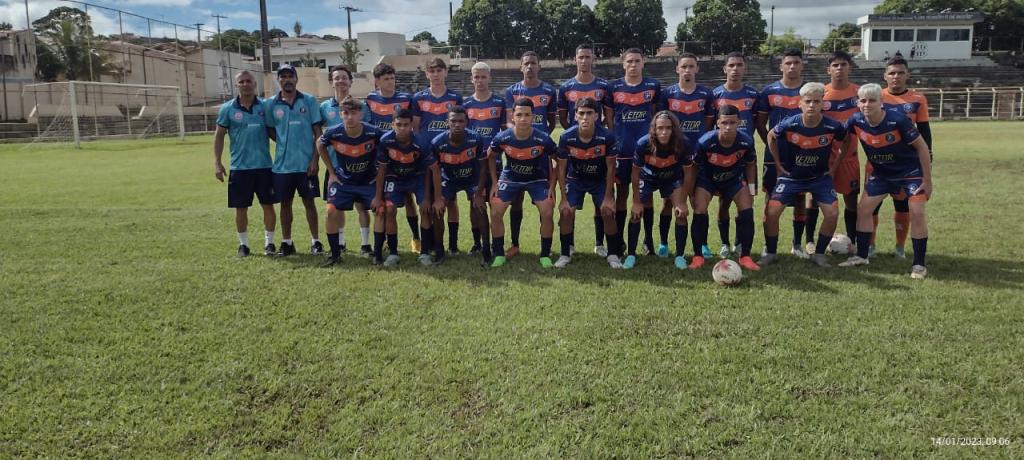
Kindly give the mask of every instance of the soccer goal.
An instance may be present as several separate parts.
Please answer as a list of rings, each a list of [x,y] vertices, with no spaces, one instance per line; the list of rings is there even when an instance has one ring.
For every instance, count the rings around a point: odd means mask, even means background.
[[[22,93],[23,100],[26,106],[32,107],[28,119],[37,124],[37,135],[29,145],[46,142],[73,142],[76,148],[80,148],[81,141],[94,139],[119,137],[140,138],[163,136],[176,136],[183,140],[185,132],[185,125],[180,88],[172,86],[144,85],[78,81],[24,85]]]

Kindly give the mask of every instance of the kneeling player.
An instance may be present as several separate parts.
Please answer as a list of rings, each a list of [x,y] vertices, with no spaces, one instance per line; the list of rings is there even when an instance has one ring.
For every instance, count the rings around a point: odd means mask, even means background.
[[[739,110],[733,105],[723,105],[720,109],[716,129],[703,135],[698,142],[694,160],[697,167],[697,180],[694,195],[693,244],[696,249],[706,244],[709,221],[707,213],[708,204],[716,191],[724,198],[729,198],[737,204],[738,214],[736,221],[737,233],[741,248],[739,263],[743,268],[756,271],[760,268],[750,257],[750,249],[753,241],[754,231],[752,203],[756,190],[756,156],[753,138],[745,133],[738,131],[739,121]],[[705,264],[704,256],[698,254],[694,257],[688,268],[699,269]]]
[[[762,266],[775,262],[779,233],[779,219],[786,206],[792,205],[803,193],[809,193],[824,217],[811,261],[821,267],[830,267],[825,251],[833,235],[838,218],[837,199],[829,163],[833,143],[845,144],[846,133],[843,124],[822,116],[823,98],[826,89],[821,83],[807,83],[799,90],[801,115],[795,115],[776,124],[768,135],[768,146],[777,174],[777,181],[769,199],[765,225],[766,252],[759,261]],[[845,154],[845,150],[841,150],[835,164],[839,164]]]
[[[515,101],[513,108],[513,128],[504,130],[493,139],[489,148],[490,155],[505,155],[506,161],[499,180],[495,171],[491,169],[492,182],[495,186],[491,196],[491,227],[494,258],[491,267],[501,267],[507,262],[504,250],[504,230],[503,217],[511,202],[520,194],[526,192],[538,209],[541,222],[541,244],[540,263],[543,268],[550,268],[553,264],[550,258],[553,229],[553,186],[557,183],[551,163],[556,151],[556,147],[547,133],[533,127],[533,102],[527,98],[521,98]]]
[[[429,253],[433,246],[432,224],[436,222],[435,216],[444,208],[444,201],[441,193],[439,172],[436,158],[430,149],[422,147],[412,133],[412,113],[403,108],[394,115],[393,130],[386,133],[381,137],[377,158],[378,168],[376,193],[371,207],[379,212],[375,223],[374,254],[375,262],[381,260],[385,232],[388,241],[390,254],[384,265],[397,265],[397,235],[396,210],[405,206],[406,196],[413,196],[420,206],[422,246],[419,261],[424,265],[430,265],[434,262]],[[432,207],[424,205],[428,197],[427,183],[431,186],[430,193],[434,198]],[[437,253],[438,261],[443,258],[443,253]],[[384,221],[379,217],[383,207]]]
[[[912,244],[914,252],[914,258],[911,274],[912,279],[923,279],[927,273],[925,262],[928,234],[925,212],[926,203],[933,191],[931,176],[931,163],[928,147],[911,120],[901,113],[882,109],[882,88],[876,84],[866,84],[858,90],[858,106],[861,111],[851,117],[847,126],[848,132],[857,136],[873,169],[866,179],[864,190],[858,203],[857,244],[857,253],[839,266],[853,266],[869,264],[868,255],[873,228],[871,213],[888,194],[895,199],[909,199]]]
[[[688,150],[677,120],[669,111],[663,110],[655,115],[648,134],[638,140],[634,155],[632,177],[633,203],[628,237],[629,253],[623,264],[623,268],[632,268],[636,263],[636,248],[639,240],[640,222],[646,207],[652,203],[654,191],[658,191],[663,199],[671,200],[676,221],[675,228],[676,249],[675,266],[681,269],[687,268],[684,252],[687,235],[687,201],[692,193],[695,180],[695,173],[690,152]]]
[[[613,189],[615,178],[615,139],[613,134],[597,124],[599,105],[595,99],[583,96],[575,102],[575,124],[561,134],[558,146],[558,173],[562,199],[559,207],[560,215],[560,237],[561,255],[554,265],[563,269],[571,260],[570,246],[573,240],[575,215],[576,211],[582,209],[586,195],[591,194],[594,205],[600,212],[607,235],[609,250],[607,261],[612,268],[622,268],[619,255],[623,241],[614,224],[615,204]]]
[[[455,106],[448,110],[448,130],[433,139],[433,151],[440,164],[441,184],[441,191],[446,203],[446,208],[458,213],[458,208],[455,204],[459,192],[464,191],[471,203],[471,223],[475,231],[483,234],[488,232],[485,197],[485,193],[480,193],[486,186],[486,177],[488,173],[487,156],[483,154],[485,147],[475,132],[467,131],[468,116],[463,106]],[[435,244],[442,248],[444,212],[443,210],[434,230]],[[450,240],[452,254],[456,254],[455,242],[458,231],[458,219],[449,219],[450,232],[453,236]],[[482,253],[485,262],[490,263],[490,249],[488,245],[483,245]]]

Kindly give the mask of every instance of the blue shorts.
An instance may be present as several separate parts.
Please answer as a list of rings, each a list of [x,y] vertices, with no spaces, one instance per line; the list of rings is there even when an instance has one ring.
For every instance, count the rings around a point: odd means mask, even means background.
[[[273,204],[277,203],[274,186],[273,175],[270,168],[263,169],[241,170],[231,170],[228,175],[228,208],[249,208],[252,204],[253,195],[255,194],[262,205]]]
[[[627,185],[631,183],[631,179],[633,166],[633,158],[616,158],[615,163],[615,169],[616,167],[615,175],[616,183],[622,185]]]
[[[524,192],[529,193],[531,199],[534,203],[548,199],[549,185],[548,180],[537,180],[529,182],[514,182],[503,179],[499,179],[497,187],[498,191],[497,195],[499,200],[505,203],[510,203]]]
[[[641,179],[639,183],[639,192],[641,202],[648,203],[651,199],[655,191],[660,192],[662,198],[669,198],[673,192],[683,186],[683,179],[679,178],[674,180],[661,180]]]
[[[762,191],[767,193],[773,191],[776,186],[777,178],[777,173],[775,163],[764,163],[762,171]]]
[[[298,173],[273,173],[274,188],[278,201],[282,202],[290,200],[294,197],[296,193],[303,199],[307,198],[312,199],[320,196],[319,183],[319,177],[315,176],[309,176],[304,172]]]
[[[774,202],[778,202],[785,206],[791,206],[795,204],[797,196],[806,193],[810,193],[814,202],[831,205],[837,201],[837,193],[834,187],[834,183],[831,176],[826,174],[826,175],[811,179],[794,179],[787,177],[783,177],[778,179],[775,186],[770,195],[770,200]]]
[[[717,194],[723,199],[733,199],[738,192],[742,190],[745,186],[744,182],[736,175],[730,180],[719,182],[714,181],[704,175],[698,175],[696,185],[698,187],[708,191],[713,196]]]
[[[463,191],[467,193],[469,200],[478,190],[478,179],[471,179],[473,180],[454,181],[442,180],[442,196],[447,200],[453,200],[457,198],[458,192]]]
[[[343,184],[335,182],[328,185],[327,194],[327,201],[337,209],[342,210],[353,210],[353,203],[360,203],[364,209],[369,210],[376,193],[376,188],[375,184],[356,185],[352,184]]]
[[[603,181],[594,181],[580,180],[568,178],[566,184],[567,199],[570,206],[578,210],[583,208],[585,198],[587,194],[591,195],[595,208],[599,208],[606,194],[606,183]]]
[[[401,208],[405,206],[407,194],[411,194],[415,195],[416,204],[421,205],[426,200],[425,180],[423,176],[418,176],[408,179],[400,179],[393,177],[385,179],[384,190],[384,197],[386,201],[392,204],[397,208]]]
[[[921,185],[923,181],[922,177],[899,178],[885,178],[876,176],[872,174],[868,176],[865,185],[865,191],[868,196],[877,196],[887,194],[891,195],[894,200],[904,200],[913,197],[919,200],[927,200],[927,196],[923,194],[919,195],[913,195]]]

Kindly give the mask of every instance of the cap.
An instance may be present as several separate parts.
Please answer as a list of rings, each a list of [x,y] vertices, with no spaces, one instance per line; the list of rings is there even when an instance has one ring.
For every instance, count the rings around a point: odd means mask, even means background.
[[[282,73],[286,72],[289,72],[293,74],[293,75],[297,75],[295,68],[289,64],[283,64],[277,68],[277,74],[279,77]]]

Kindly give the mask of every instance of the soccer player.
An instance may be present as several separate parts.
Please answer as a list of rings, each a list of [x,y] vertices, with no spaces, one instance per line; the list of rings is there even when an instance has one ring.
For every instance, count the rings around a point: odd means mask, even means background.
[[[378,237],[386,233],[386,239],[393,242],[389,247],[389,258],[397,254],[397,238],[396,209],[405,206],[407,196],[413,196],[420,206],[422,247],[418,258],[422,265],[432,265],[435,261],[439,263],[444,259],[443,248],[435,252],[436,259],[432,259],[430,254],[434,241],[432,230],[435,218],[444,208],[444,201],[441,189],[440,176],[437,160],[430,148],[424,148],[413,132],[413,114],[405,109],[395,112],[392,123],[393,129],[385,133],[380,140],[377,157],[378,167],[375,196],[370,206],[379,213],[383,210],[384,220],[375,219],[374,257],[377,261],[381,259],[384,238]],[[428,196],[433,196],[433,207],[428,202]],[[426,192],[429,185],[431,193]]]
[[[848,80],[853,61],[851,56],[843,51],[837,51],[829,57],[827,71],[831,82],[825,86],[825,95],[823,101],[823,115],[844,124],[857,110],[857,91],[859,87]],[[850,138],[846,146],[846,154],[834,168],[833,181],[837,193],[842,195],[844,204],[843,218],[847,235],[852,239],[856,237],[857,205],[857,196],[860,192],[860,164],[857,154],[857,143]],[[812,211],[808,210],[807,221],[808,241],[812,241],[811,234],[815,224],[812,220]],[[835,142],[832,147],[832,163],[838,159],[841,145]]]
[[[594,206],[601,214],[602,223],[610,230],[608,237],[610,253],[606,251],[604,256],[612,269],[622,267],[618,254],[621,250],[622,238],[616,231],[614,224],[615,203],[612,194],[615,178],[616,142],[613,134],[599,124],[598,117],[601,107],[594,97],[584,96],[574,101],[574,124],[560,135],[558,146],[558,175],[562,199],[559,206],[561,255],[554,265],[558,268],[563,268],[569,264],[572,256],[570,249],[574,227],[576,210],[582,209],[587,193],[591,196]]]
[[[273,170],[274,176],[274,189],[281,207],[280,214],[283,240],[278,254],[282,257],[296,253],[291,233],[293,216],[292,205],[295,194],[299,195],[305,209],[307,222],[311,236],[311,254],[323,254],[323,246],[318,237],[318,217],[314,199],[319,196],[318,159],[313,153],[316,139],[322,135],[322,120],[315,96],[299,92],[296,88],[298,79],[294,68],[286,64],[279,67],[277,75],[281,91],[264,102],[265,122],[268,129],[273,129],[276,142]]]
[[[532,51],[526,51],[521,57],[521,71],[524,79],[508,87],[505,92],[506,111],[508,118],[507,127],[514,127],[513,112],[514,103],[520,99],[529,99],[533,104],[533,113],[532,126],[537,130],[551,134],[555,127],[555,119],[557,112],[557,90],[551,85],[538,79],[541,68],[538,54]],[[510,213],[511,245],[506,254],[510,259],[519,253],[519,237],[523,216],[523,195],[519,194],[513,202]]]
[[[482,188],[487,182],[481,178],[489,173],[486,147],[475,133],[467,130],[468,117],[465,108],[461,106],[456,106],[449,110],[448,131],[435,137],[432,144],[433,153],[440,164],[441,192],[446,202],[446,209],[459,209],[453,205],[460,191],[465,192],[471,205],[471,223],[475,234],[488,231],[486,211],[486,194]],[[435,230],[435,244],[442,249],[443,229],[443,209]],[[483,248],[482,253],[484,261],[490,263],[490,248]],[[458,222],[451,223],[449,218],[449,226],[453,225],[452,234],[457,235]],[[456,244],[457,238],[451,238],[450,244]],[[454,254],[458,251],[453,249],[450,253]],[[443,253],[443,249],[434,252]]]
[[[594,100],[598,105],[596,111],[597,125],[603,125],[603,108],[601,104],[608,92],[608,83],[603,79],[596,77],[593,72],[594,51],[591,45],[587,44],[577,46],[574,58],[577,68],[577,72],[575,76],[561,85],[558,90],[558,115],[560,124],[563,129],[567,129],[576,124],[575,106],[581,98],[588,97]],[[595,206],[593,219],[595,231],[595,245],[594,252],[600,257],[608,257],[608,251],[604,244],[605,235],[604,218],[599,208]]]
[[[711,90],[696,83],[696,77],[699,71],[699,64],[696,56],[690,53],[683,53],[678,60],[676,71],[679,77],[678,83],[669,87],[662,92],[658,107],[669,110],[677,119],[689,152],[694,152],[699,138],[714,125],[714,96]],[[659,229],[661,244],[656,251],[660,257],[668,257],[668,234],[672,216],[672,203],[666,199],[659,218]],[[693,248],[697,252],[703,248]],[[709,252],[704,257],[711,257]]]
[[[690,151],[680,130],[678,122],[670,112],[662,110],[655,115],[649,130],[649,134],[639,140],[636,147],[631,181],[633,189],[633,204],[629,229],[629,254],[623,264],[623,268],[632,268],[636,262],[636,248],[640,230],[639,221],[652,200],[654,191],[658,191],[663,199],[671,200],[676,221],[675,231],[676,247],[675,267],[684,270],[687,266],[684,254],[687,231],[687,201],[692,193],[696,178]]]
[[[776,124],[768,136],[768,147],[776,173],[776,185],[770,193],[764,231],[766,243],[765,253],[758,262],[762,266],[775,262],[779,235],[779,219],[786,206],[792,205],[801,194],[809,193],[819,209],[823,212],[824,218],[811,261],[820,267],[830,267],[825,253],[837,223],[838,214],[836,193],[830,171],[835,166],[830,166],[833,144],[846,144],[846,131],[842,123],[822,115],[825,85],[813,82],[803,85],[800,91],[800,108],[803,113],[784,119]],[[845,156],[845,151],[841,150],[838,160]]]
[[[327,212],[328,216],[326,230],[330,253],[323,266],[328,267],[339,264],[342,248],[337,215],[347,210],[352,210],[355,203],[364,209],[370,209],[375,194],[376,164],[378,145],[382,132],[374,126],[363,122],[363,106],[352,98],[345,98],[339,105],[342,123],[332,126],[319,138],[318,153],[328,171]],[[380,254],[375,254],[374,263],[381,264]],[[394,265],[397,261],[397,256],[392,260],[387,261],[387,265]],[[383,234],[375,235],[375,239],[383,239]]]
[[[491,91],[489,87],[490,81],[490,67],[483,61],[474,64],[471,69],[471,75],[474,93],[464,99],[463,105],[469,118],[467,128],[476,133],[484,148],[485,153],[495,135],[504,129],[506,117],[505,112],[505,100]],[[482,232],[474,227],[473,231],[474,245],[470,250],[471,254],[481,251],[485,248],[490,254],[490,233],[489,228]],[[448,216],[449,226],[453,222],[458,222],[458,206],[453,202],[452,207],[448,207]],[[490,197],[490,189],[492,185],[490,181],[490,172],[489,169],[480,171],[485,180],[486,196]],[[497,168],[496,171],[501,169],[500,156],[496,156],[494,162],[489,163],[488,168]]]
[[[771,129],[783,120],[800,113],[800,90],[804,83],[802,78],[803,60],[802,51],[791,48],[785,50],[779,69],[782,74],[781,79],[766,86],[760,94],[757,124],[763,127],[767,122],[767,129]],[[809,258],[802,244],[807,216],[804,196],[802,195],[794,202],[793,223],[793,241],[791,254],[803,259]],[[762,190],[766,192],[765,217],[769,209],[767,203],[771,198],[771,192],[775,187],[776,179],[776,169],[771,155],[765,155],[762,180]],[[759,130],[762,140],[767,146],[767,131]]]
[[[648,133],[661,91],[660,83],[656,79],[643,76],[644,59],[642,51],[636,48],[629,48],[622,54],[624,77],[610,82],[605,104],[608,108],[607,121],[619,144],[616,171],[616,228],[619,235],[623,234],[627,213],[626,208],[631,180],[634,154],[638,140]],[[644,247],[648,254],[656,253],[653,244],[653,207],[647,207],[643,213],[645,232]]]
[[[228,177],[228,207],[234,208],[236,229],[240,245],[237,252],[237,257],[247,257],[250,253],[247,230],[248,222],[248,209],[252,204],[254,193],[262,206],[265,231],[264,255],[275,255],[274,236],[276,224],[276,214],[273,206],[276,202],[273,186],[272,161],[269,152],[269,140],[265,123],[262,102],[256,95],[256,83],[251,72],[243,70],[234,75],[238,96],[222,105],[218,113],[214,143],[215,177],[223,183],[226,172],[222,160],[225,133],[229,136],[230,170]]]
[[[738,109],[738,127],[739,131],[753,138],[755,133],[759,134],[766,128],[756,123],[758,102],[761,95],[757,90],[743,82],[746,71],[746,65],[745,56],[740,52],[732,52],[727,55],[723,70],[727,81],[713,90],[715,110],[719,111],[726,105],[730,105]],[[717,223],[722,244],[719,255],[724,260],[740,250],[738,243],[730,250],[729,242],[730,224],[729,220],[730,196],[720,196]],[[705,246],[695,246],[694,251],[700,250],[703,257],[710,257],[710,250],[706,247],[706,239]],[[752,150],[751,155],[757,155]]]
[[[865,84],[858,90],[858,112],[851,117],[847,124],[847,131],[858,138],[872,169],[865,180],[864,189],[858,204],[857,253],[839,266],[865,265],[869,263],[869,247],[873,229],[871,213],[888,194],[895,199],[908,199],[911,224],[911,235],[914,254],[911,279],[924,279],[927,274],[925,259],[928,239],[928,233],[925,212],[926,203],[934,190],[931,178],[931,161],[928,147],[912,120],[898,111],[883,109],[883,95],[881,87],[876,84]]]
[[[491,267],[502,267],[507,261],[504,249],[504,230],[503,217],[510,203],[520,194],[528,193],[539,211],[541,224],[541,242],[540,263],[543,268],[550,268],[553,264],[550,258],[553,229],[553,189],[557,180],[551,162],[556,153],[556,148],[548,133],[533,127],[534,109],[531,98],[520,98],[514,103],[513,110],[514,127],[501,132],[492,140],[489,150],[490,155],[505,155],[504,167],[499,178],[492,168],[491,181],[495,185],[491,195],[491,230],[494,258]]]
[[[719,107],[715,130],[705,133],[698,142],[694,162],[697,166],[697,180],[694,192],[694,210],[692,238],[694,247],[702,247],[706,242],[709,222],[707,210],[711,198],[715,193],[736,203],[738,210],[736,221],[740,250],[739,264],[744,268],[755,271],[761,269],[749,256],[754,234],[752,201],[756,193],[756,152],[753,137],[740,130],[740,111],[734,104],[724,104]],[[700,254],[695,254],[688,268],[697,270],[705,264],[705,257]]]
[[[902,112],[915,123],[917,129],[928,148],[932,152],[932,137],[930,127],[927,100],[925,96],[907,87],[907,82],[911,74],[907,61],[900,57],[888,61],[884,77],[887,87],[883,90],[882,97],[883,107],[887,110],[893,110]],[[906,259],[905,245],[910,223],[910,214],[909,204],[906,199],[894,199],[893,204],[895,212],[893,217],[896,231],[896,244],[893,254],[896,258]],[[878,209],[874,209],[873,218],[877,230]],[[875,244],[874,238],[871,242],[872,250]]]

